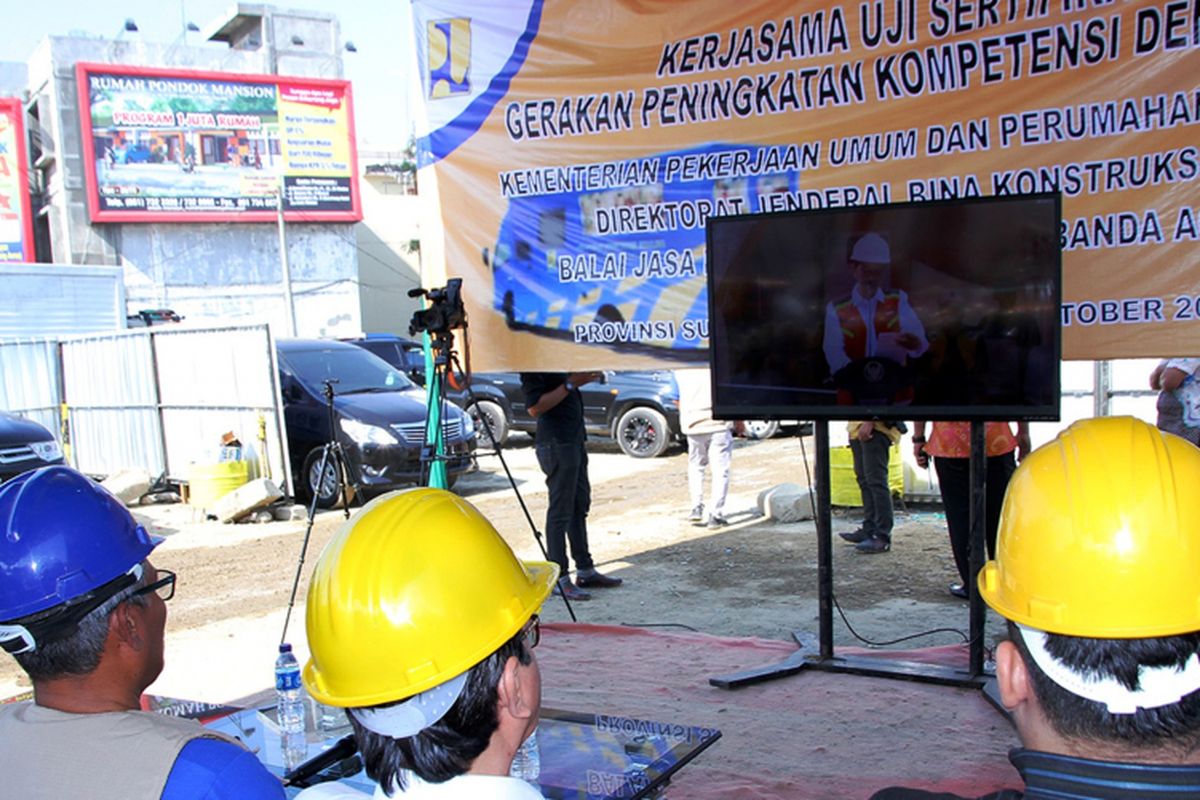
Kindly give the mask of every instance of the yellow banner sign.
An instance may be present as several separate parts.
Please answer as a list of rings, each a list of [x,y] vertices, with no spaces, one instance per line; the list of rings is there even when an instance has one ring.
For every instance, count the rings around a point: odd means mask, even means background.
[[[872,0],[839,4],[807,2],[576,3],[562,0],[495,2],[483,11],[457,2],[414,2],[429,129],[421,141],[423,184],[437,193],[443,231],[424,245],[431,285],[451,276],[463,277],[475,365],[502,368],[616,368],[707,359],[706,220],[725,215],[1050,192],[1062,193],[1063,333],[1065,359],[1193,355],[1200,336],[1200,149],[1200,0],[1115,3],[1035,0]]]

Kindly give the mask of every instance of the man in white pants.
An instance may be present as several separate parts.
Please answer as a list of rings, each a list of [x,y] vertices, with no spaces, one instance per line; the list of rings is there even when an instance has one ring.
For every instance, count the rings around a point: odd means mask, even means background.
[[[709,368],[676,370],[675,376],[680,392],[680,424],[688,443],[688,471],[690,500],[693,507],[688,518],[697,524],[705,521],[705,507],[703,501],[703,486],[706,467],[711,467],[710,501],[708,506],[707,527],[718,528],[727,524],[723,511],[728,492],[730,467],[735,423],[712,419],[711,380]]]

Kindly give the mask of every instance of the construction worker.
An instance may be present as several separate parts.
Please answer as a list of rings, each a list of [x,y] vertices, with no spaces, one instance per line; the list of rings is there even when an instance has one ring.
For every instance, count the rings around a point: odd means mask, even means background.
[[[147,559],[162,539],[150,536],[115,497],[80,473],[61,465],[20,474],[0,487],[0,646],[13,656],[32,681],[33,701],[0,705],[0,769],[5,797],[39,800],[86,798],[93,800],[178,800],[203,797],[209,800],[283,800],[284,788],[242,744],[204,728],[197,722],[139,710],[141,694],[162,671],[166,604],[174,594],[175,573],[156,569]]]
[[[996,556],[980,573],[977,585],[989,606],[1008,620],[1008,640],[1000,643],[995,654],[997,687],[1024,746],[1009,755],[1025,782],[1024,794],[1008,789],[986,798],[1200,798],[1200,516],[1191,502],[1200,483],[1200,448],[1131,417],[1112,417],[1079,421],[1021,462],[1009,484],[1002,511]],[[886,789],[874,794],[875,800],[954,797],[912,789]]]
[[[848,295],[826,304],[823,338],[823,349],[831,375],[838,389],[838,404],[906,404],[913,399],[912,378],[899,370],[927,352],[929,345],[923,323],[912,308],[906,292],[896,288],[885,288],[893,257],[887,240],[878,233],[868,232],[855,239],[846,263],[855,282]]]
[[[314,569],[307,596],[306,625],[311,657],[303,672],[305,687],[317,701],[347,710],[368,775],[380,785],[375,797],[535,800],[543,796],[530,784],[508,775],[515,753],[537,727],[541,698],[541,676],[532,651],[539,638],[537,613],[558,579],[558,565],[542,562],[520,562],[491,524],[468,501],[441,489],[418,488],[378,497],[347,522],[325,548]]]

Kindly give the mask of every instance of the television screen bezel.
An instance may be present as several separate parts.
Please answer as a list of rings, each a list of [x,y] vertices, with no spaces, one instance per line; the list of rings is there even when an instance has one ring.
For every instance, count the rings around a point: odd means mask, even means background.
[[[990,195],[830,208],[792,210],[711,217],[706,222],[706,275],[709,323],[709,356],[714,419],[741,420],[746,419],[836,421],[891,419],[934,421],[1059,421],[1061,417],[1061,372],[1062,336],[1060,312],[1062,300],[1062,196],[1058,191],[1022,194]],[[714,252],[714,230],[726,224],[850,214],[858,215],[917,207],[927,209],[957,205],[989,205],[1047,200],[1053,201],[1055,223],[1054,240],[1059,246],[1054,248],[1053,304],[1059,324],[1051,326],[1049,348],[1052,366],[1048,380],[1050,400],[1042,404],[944,404],[848,405],[792,403],[731,404],[721,393],[719,359],[729,357],[728,352],[719,352],[716,333],[717,280],[710,255]]]

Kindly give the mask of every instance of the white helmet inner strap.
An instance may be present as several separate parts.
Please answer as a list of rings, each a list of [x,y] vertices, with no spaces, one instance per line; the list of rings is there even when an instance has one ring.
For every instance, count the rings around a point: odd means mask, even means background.
[[[365,727],[376,733],[394,738],[403,738],[413,736],[437,722],[449,711],[460,695],[468,677],[465,671],[460,675],[397,704],[381,708],[352,708],[347,710]]]
[[[1185,696],[1200,689],[1200,658],[1194,653],[1181,669],[1174,667],[1139,667],[1138,689],[1131,691],[1114,678],[1076,672],[1050,654],[1046,647],[1047,634],[1043,631],[1018,624],[1028,652],[1041,670],[1056,684],[1070,693],[1095,702],[1103,703],[1111,714],[1134,714],[1139,708],[1152,709],[1175,703]]]

